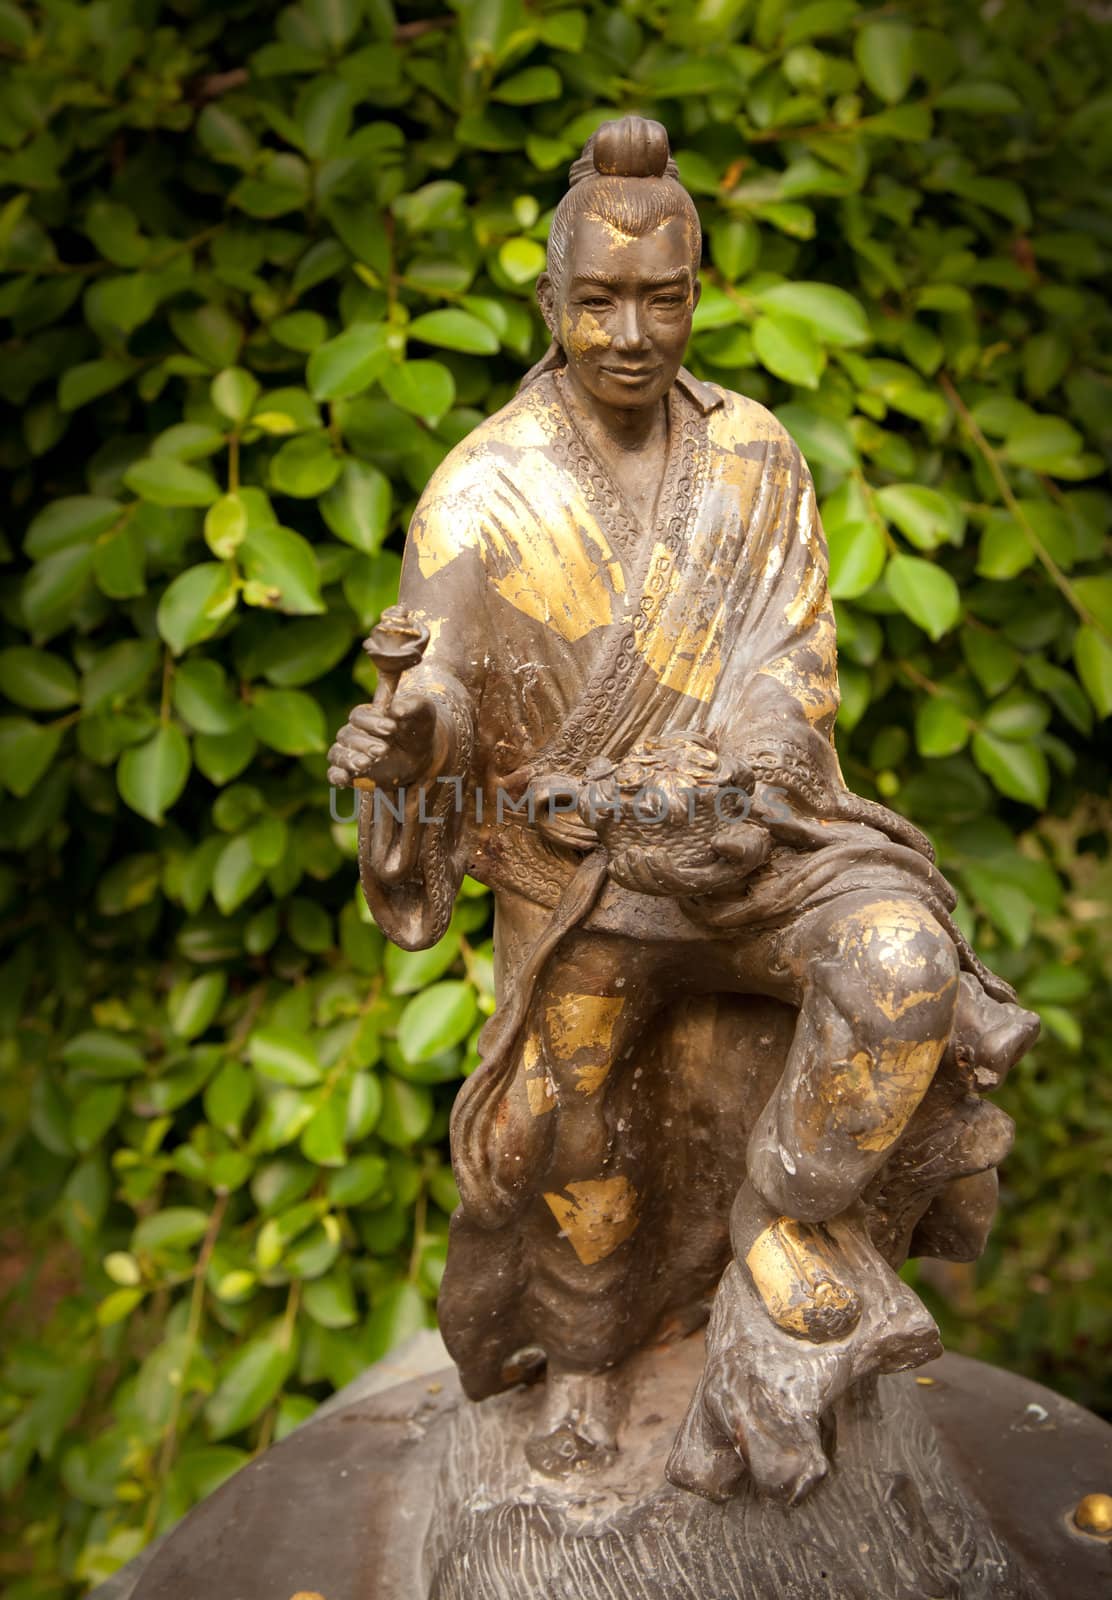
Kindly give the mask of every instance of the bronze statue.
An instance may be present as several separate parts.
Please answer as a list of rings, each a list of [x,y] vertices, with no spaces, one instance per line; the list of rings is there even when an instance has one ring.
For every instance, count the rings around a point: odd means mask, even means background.
[[[589,139],[555,215],[538,297],[553,343],[510,403],[450,452],[420,500],[407,542],[399,606],[378,642],[388,690],[353,713],[330,753],[330,782],[360,786],[362,882],[376,921],[395,943],[417,950],[442,937],[465,872],[493,887],[498,1005],[481,1038],[482,1064],[457,1097],[451,1143],[460,1196],[440,1303],[441,1331],[473,1400],[543,1376],[546,1392],[527,1458],[549,1478],[611,1464],[622,1420],[627,1362],[638,1350],[708,1323],[706,1364],[667,1464],[672,1483],[724,1500],[748,1473],[761,1493],[796,1502],[827,1472],[831,1408],[876,1378],[938,1354],[936,1327],[896,1271],[909,1253],[970,1260],[983,1248],[1012,1124],[984,1099],[1034,1039],[1038,1022],[980,962],[951,919],[954,897],[923,835],[905,819],[846,790],[831,737],[839,699],[825,548],[810,474],[789,434],[761,405],[688,374],[682,363],[699,294],[700,226],[659,124],[627,116]]]

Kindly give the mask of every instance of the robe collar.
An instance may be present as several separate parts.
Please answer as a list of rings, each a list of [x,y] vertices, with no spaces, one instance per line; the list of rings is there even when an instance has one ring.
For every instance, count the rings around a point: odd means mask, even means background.
[[[695,378],[686,368],[681,368],[674,383],[681,389],[704,416],[725,404],[725,397],[720,389]]]

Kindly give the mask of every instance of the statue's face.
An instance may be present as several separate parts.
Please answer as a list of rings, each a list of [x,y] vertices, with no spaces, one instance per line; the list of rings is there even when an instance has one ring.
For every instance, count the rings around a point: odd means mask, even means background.
[[[693,244],[685,218],[673,217],[649,234],[632,238],[597,218],[581,217],[574,227],[560,293],[545,279],[537,287],[548,323],[566,353],[571,376],[588,395],[608,406],[630,409],[652,406],[667,392],[679,371],[690,335],[699,286],[693,265]]]

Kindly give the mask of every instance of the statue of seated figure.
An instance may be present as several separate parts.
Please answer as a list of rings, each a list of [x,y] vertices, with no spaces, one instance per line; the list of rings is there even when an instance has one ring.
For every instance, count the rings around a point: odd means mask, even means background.
[[[1038,1022],[980,962],[951,919],[955,898],[922,834],[903,818],[846,790],[831,739],[839,698],[825,547],[809,470],[785,428],[754,401],[693,377],[681,367],[699,295],[700,226],[658,124],[627,116],[589,139],[555,215],[538,296],[553,344],[510,403],[451,451],[422,496],[408,536],[399,603],[420,642],[390,695],[355,710],[330,753],[330,781],[362,787],[360,868],[376,921],[404,949],[426,948],[443,935],[465,872],[494,889],[497,1007],[481,1038],[481,1066],[459,1092],[451,1130],[459,1197],[440,1302],[441,1331],[473,1400],[528,1379],[546,1382],[541,1421],[526,1450],[534,1469],[557,1476],[612,1457],[622,1419],[622,1363],[647,1344],[708,1323],[706,1367],[667,1467],[673,1482],[720,1499],[748,1472],[762,1492],[795,1501],[827,1471],[824,1419],[848,1388],[938,1353],[935,1325],[896,1270],[910,1252],[971,1260],[983,1247],[1012,1125],[984,1099],[1033,1040]]]

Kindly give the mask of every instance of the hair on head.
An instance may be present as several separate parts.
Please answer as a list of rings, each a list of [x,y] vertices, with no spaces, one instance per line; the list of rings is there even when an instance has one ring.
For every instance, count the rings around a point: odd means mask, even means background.
[[[603,124],[589,139],[569,173],[569,189],[557,207],[551,226],[547,252],[548,272],[557,286],[564,272],[572,229],[579,218],[593,217],[634,238],[650,232],[674,216],[687,220],[692,236],[692,251],[696,270],[701,254],[701,228],[693,201],[680,182],[678,170],[670,155],[667,131],[659,122],[632,115]]]

